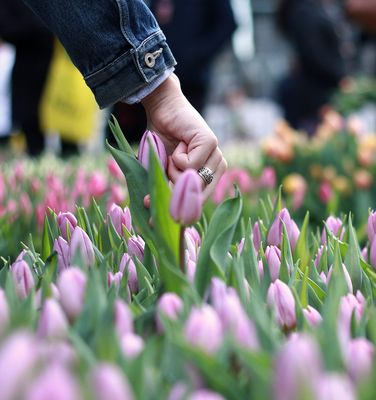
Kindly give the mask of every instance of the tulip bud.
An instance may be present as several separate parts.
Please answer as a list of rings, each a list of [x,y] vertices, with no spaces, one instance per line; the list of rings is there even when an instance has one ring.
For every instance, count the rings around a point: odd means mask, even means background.
[[[200,247],[201,243],[201,238],[199,233],[195,227],[187,227],[185,230],[184,235],[185,233],[185,237],[190,237],[196,248]]]
[[[345,228],[343,227],[343,223],[340,218],[336,218],[332,216],[329,216],[326,221],[326,225],[329,230],[333,233],[333,235],[342,239],[345,231]],[[322,232],[321,241],[322,239],[322,244],[326,244],[326,229],[324,228]]]
[[[163,317],[172,320],[176,320],[183,309],[184,305],[182,300],[177,294],[173,293],[164,293],[159,299],[157,304],[156,323],[159,331],[162,332],[163,330],[162,318],[161,317],[163,314]]]
[[[324,245],[321,245],[319,248],[315,257],[314,264],[317,269],[318,267],[319,266],[323,251],[324,251]]]
[[[114,274],[112,272],[108,272],[107,277],[107,281],[109,289],[112,285],[114,285],[117,291],[120,287],[121,281],[123,277],[123,273],[119,271]]]
[[[212,354],[216,352],[221,345],[223,340],[223,333],[221,321],[213,308],[206,304],[200,308],[196,307],[193,307],[185,324],[184,331],[185,337],[188,343],[199,348],[206,353]]]
[[[353,291],[353,287],[350,275],[349,274],[347,269],[343,263],[342,262],[342,267],[344,275],[345,280],[347,284],[349,292],[352,293]],[[328,287],[333,271],[333,266],[331,266],[328,272],[327,277],[327,281],[326,283]]]
[[[133,316],[127,304],[119,298],[115,300],[114,309],[114,321],[115,329],[119,338],[120,338],[124,335],[129,333],[133,333]]]
[[[77,226],[74,230],[71,239],[69,249],[69,259],[71,263],[78,252],[82,260],[86,266],[92,266],[95,261],[95,257],[93,245],[89,237],[85,231],[81,228]]]
[[[258,252],[260,248],[262,239],[261,238],[261,232],[258,220],[254,225],[253,227],[252,234],[252,238],[255,250]]]
[[[57,252],[58,260],[58,269],[59,273],[68,268],[70,263],[69,249],[69,245],[68,243],[63,237],[59,236],[58,239],[55,239],[53,250]]]
[[[317,395],[315,398],[318,400],[330,400],[334,399],[349,400],[355,400],[358,398],[356,394],[355,390],[350,380],[346,376],[335,373],[328,373],[322,375],[317,385]]]
[[[78,387],[72,375],[61,365],[55,363],[48,366],[32,384],[28,389],[25,400],[38,400],[45,399],[68,400],[79,400],[81,397],[79,393]]]
[[[64,313],[57,301],[49,297],[44,303],[39,321],[38,328],[38,335],[42,338],[61,338],[66,336],[68,328],[68,323]]]
[[[184,234],[186,246],[189,254],[189,258],[194,261],[197,261],[199,249],[199,245],[197,241],[191,235],[185,231]]]
[[[281,264],[281,251],[275,246],[267,246],[266,250],[265,251],[265,256],[268,263],[269,271],[272,282],[274,282],[279,277],[279,273]]]
[[[242,238],[238,245],[237,246],[237,253],[240,255],[243,251],[245,242],[245,238]]]
[[[189,256],[189,253],[186,249],[185,253],[186,269],[186,273],[189,281],[193,284],[194,280],[196,269],[196,261],[192,260]]]
[[[269,166],[264,168],[259,179],[259,185],[261,188],[265,188],[270,190],[275,188],[276,182],[276,174],[274,168]]]
[[[368,262],[368,250],[366,246],[361,250],[361,255],[364,261],[367,262]]]
[[[9,309],[7,300],[5,294],[4,290],[0,288],[0,335],[3,333],[9,321]]]
[[[162,141],[159,136],[155,133],[151,131],[145,131],[145,132],[141,139],[138,154],[138,158],[139,162],[143,165],[145,169],[148,169],[149,163],[149,155],[150,143],[152,147],[164,170],[168,169],[167,168],[167,155],[165,147]]]
[[[23,260],[24,260],[25,256],[28,254],[26,250],[22,250],[17,257],[15,261],[16,262]]]
[[[373,212],[369,215],[368,220],[367,228],[368,238],[371,243],[376,235],[376,212],[373,211]]]
[[[131,215],[130,211],[128,207],[125,207],[124,210],[116,204],[112,204],[112,205],[108,213],[109,217],[110,217],[114,227],[118,234],[121,236],[123,235],[123,224],[129,232],[130,230],[131,232],[131,223],[132,225]]]
[[[373,268],[376,269],[376,237],[374,237],[371,243],[370,249],[370,253],[369,258],[370,258],[370,262]]]
[[[289,239],[291,247],[294,251],[300,232],[295,222],[292,220],[288,211],[285,207],[279,212],[274,221],[268,233],[267,240],[268,244],[271,245],[280,246],[282,241],[283,223],[285,224],[287,235]]]
[[[359,336],[358,338],[350,340],[347,345],[344,349],[345,353],[344,357],[347,369],[351,378],[357,383],[359,383],[363,380],[369,378],[370,374],[372,371],[374,355],[374,347],[372,343],[366,339]]]
[[[201,179],[197,173],[197,172],[192,169],[187,169],[179,177],[173,189],[170,204],[170,213],[173,219],[178,223],[182,225],[189,225],[193,224],[199,220],[201,216],[203,204],[202,183]]]
[[[182,382],[179,382],[175,384],[174,385],[169,393],[167,400],[184,400],[186,397],[188,390],[188,388],[186,384]]]
[[[114,158],[110,157],[107,162],[107,166],[108,170],[113,177],[119,180],[124,178],[122,171],[117,163]]]
[[[66,342],[62,342],[40,341],[39,355],[41,360],[46,364],[57,364],[65,366],[71,366],[78,361],[77,355],[72,345]]]
[[[217,393],[207,389],[200,389],[190,394],[192,395],[188,396],[187,400],[225,400],[225,398],[221,395]]]
[[[18,296],[22,300],[26,298],[35,285],[33,276],[29,266],[24,259],[13,264],[11,268],[13,280],[15,287],[16,292]]]
[[[296,326],[295,299],[289,287],[283,282],[278,279],[273,283],[272,282],[268,290],[267,297],[267,301],[270,306],[274,309],[275,315],[277,319],[278,324],[285,329],[290,329]]]
[[[83,306],[86,287],[86,276],[83,271],[78,268],[74,267],[70,267],[62,272],[59,277],[57,283],[58,288],[60,293],[60,302],[65,312],[69,319],[73,320],[81,313]]]
[[[128,243],[128,252],[129,256],[136,256],[142,263],[144,259],[144,251],[145,243],[143,239],[138,235],[137,236],[133,236],[129,238]]]
[[[93,388],[93,398],[96,400],[133,400],[134,398],[131,388],[124,374],[117,366],[110,364],[103,363],[101,364],[97,364],[94,369],[91,378],[91,384]]]
[[[135,264],[129,254],[125,253],[124,254],[120,262],[119,268],[120,272],[127,275],[128,279],[128,285],[130,290],[133,294],[137,293],[139,289],[137,272]]]
[[[105,177],[101,172],[95,171],[90,177],[88,181],[87,186],[88,192],[91,198],[92,197],[98,198],[102,196],[103,196],[107,189],[107,182]]]
[[[316,342],[309,336],[300,333],[292,335],[282,347],[277,355],[275,363],[275,369],[273,387],[274,400],[299,400],[305,398],[314,398],[313,394],[317,385],[317,383],[322,373],[322,362],[320,350]]]
[[[320,313],[314,308],[312,306],[308,305],[307,308],[303,309],[303,313],[308,323],[313,327],[317,326],[318,325],[322,322],[322,317]]]
[[[71,236],[74,229],[77,225],[77,220],[75,216],[70,212],[59,212],[58,216],[57,217],[57,221],[60,231],[62,235],[65,240],[69,240],[70,236]]]
[[[140,336],[133,333],[127,333],[121,337],[121,347],[123,354],[127,359],[131,359],[136,358],[139,354],[139,353],[143,351],[144,347],[144,342],[142,338]]]
[[[258,270],[260,278],[261,279],[265,278],[264,277],[264,269],[262,260],[259,260],[258,263]]]

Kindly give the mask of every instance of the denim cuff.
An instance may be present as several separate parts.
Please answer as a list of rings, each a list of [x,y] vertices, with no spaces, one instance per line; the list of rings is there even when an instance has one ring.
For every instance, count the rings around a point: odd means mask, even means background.
[[[162,31],[158,30],[142,42],[138,47],[127,51],[117,58],[112,62],[101,69],[85,77],[85,81],[93,92],[97,102],[101,109],[111,105],[123,99],[127,99],[141,90],[151,85],[153,81],[163,74],[163,73],[177,64],[166,42],[166,39]]]

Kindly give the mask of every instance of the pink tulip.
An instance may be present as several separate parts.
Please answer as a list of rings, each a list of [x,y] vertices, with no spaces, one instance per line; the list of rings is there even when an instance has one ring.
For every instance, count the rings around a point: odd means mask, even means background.
[[[45,340],[40,342],[39,351],[39,356],[40,360],[44,363],[48,365],[57,364],[65,366],[71,366],[78,361],[77,355],[72,345],[67,343],[68,342],[50,341]]]
[[[184,334],[187,342],[194,346],[196,346],[206,353],[213,354],[219,349],[223,341],[223,333],[222,324],[217,314],[213,308],[206,304],[199,308],[197,307],[193,307],[185,324],[184,329]]]
[[[188,253],[190,259],[196,262],[198,257],[199,249],[199,245],[195,239],[195,238],[190,235],[189,233],[185,232],[184,234],[186,246]]]
[[[258,252],[260,248],[262,240],[260,227],[258,221],[253,225],[252,236],[253,244],[256,252]]]
[[[321,279],[325,284],[326,285],[328,284],[328,280],[327,277],[323,271],[319,274],[319,275]]]
[[[58,269],[59,273],[68,268],[70,264],[70,256],[69,251],[70,253],[69,247],[70,247],[68,243],[63,237],[59,236],[58,239],[55,239],[53,250],[57,252],[58,260]]]
[[[273,388],[274,400],[299,400],[303,398],[315,398],[313,395],[315,391],[321,375],[323,366],[320,350],[316,342],[309,336],[300,333],[292,335],[280,349],[275,361],[275,366]]]
[[[279,273],[281,265],[281,251],[275,246],[267,246],[266,250],[265,251],[265,256],[268,263],[269,271],[272,282],[274,282],[279,277]]]
[[[319,197],[322,203],[327,204],[331,199],[333,195],[333,191],[331,185],[327,182],[322,182],[319,188]]]
[[[200,219],[203,205],[202,180],[194,169],[187,169],[179,177],[173,189],[170,204],[170,213],[173,219],[178,223],[182,225],[192,225]]]
[[[245,238],[242,238],[238,245],[237,246],[237,253],[240,255],[243,251],[245,242]]]
[[[207,389],[200,389],[190,394],[192,395],[188,396],[187,400],[225,400],[225,398],[221,395],[217,393]]]
[[[258,270],[260,278],[261,279],[265,278],[264,277],[264,269],[262,260],[259,260],[258,263]]]
[[[342,240],[345,230],[343,223],[340,218],[336,218],[332,216],[329,216],[326,221],[326,225],[328,229],[332,232],[334,236],[339,237],[340,240]],[[324,228],[322,232],[321,241],[322,239],[322,244],[325,245],[326,243],[326,229]]]
[[[118,185],[114,184],[112,185],[111,186],[111,193],[108,205],[108,208],[110,208],[113,203],[118,204],[122,204],[125,200],[127,195],[126,192],[123,187],[122,187]]]
[[[33,211],[33,206],[31,202],[30,198],[28,194],[24,192],[25,193],[21,193],[19,201],[20,201],[20,207],[22,211],[25,215],[29,217],[32,215]]]
[[[93,245],[89,237],[85,231],[78,226],[74,230],[71,239],[69,247],[69,259],[71,263],[74,259],[75,255],[78,253],[81,259],[86,266],[92,266],[95,261],[95,257]]]
[[[43,306],[39,321],[38,328],[38,335],[42,338],[63,338],[66,336],[68,329],[68,322],[64,313],[58,302],[51,298],[47,298]]]
[[[82,398],[79,392],[78,386],[72,375],[61,365],[57,364],[52,364],[45,368],[44,370],[31,385],[28,389],[25,399],[26,400],[78,400]]]
[[[134,330],[133,325],[133,318],[132,313],[127,304],[123,300],[119,298],[115,300],[114,309],[114,323],[116,332],[119,338],[129,333],[133,333]]]
[[[294,251],[300,232],[295,222],[292,220],[288,211],[285,207],[277,215],[268,233],[267,239],[267,243],[270,245],[280,246],[282,241],[283,223],[284,223],[286,228],[287,234],[292,248]]]
[[[267,297],[267,301],[270,306],[274,309],[275,315],[277,319],[278,324],[285,329],[290,329],[296,326],[295,299],[289,287],[283,282],[278,279],[273,283],[272,282],[268,290]]]
[[[303,313],[308,323],[313,327],[318,326],[322,321],[322,317],[320,313],[314,308],[312,306],[308,305],[307,308],[303,309]]]
[[[123,355],[128,359],[133,359],[137,357],[143,350],[144,348],[144,342],[142,338],[140,336],[133,333],[127,333],[122,336],[120,341],[121,343],[121,347]]]
[[[65,240],[69,240],[75,227],[77,226],[77,220],[75,216],[70,212],[59,212],[58,216],[57,217],[57,221],[60,231],[62,235]]]
[[[128,245],[128,253],[130,257],[134,256],[138,258],[142,263],[144,259],[144,251],[145,243],[143,239],[138,235],[137,236],[133,236],[129,238],[127,245]]]
[[[343,264],[342,263],[342,267],[344,275],[344,276],[349,292],[352,293],[353,291],[353,287],[352,283],[351,278],[345,265]],[[328,272],[327,277],[326,283],[328,287],[333,271],[333,266],[331,266]]]
[[[373,212],[369,215],[368,220],[367,228],[368,238],[371,243],[376,235],[376,212],[373,211]]]
[[[361,255],[364,261],[367,262],[368,262],[368,251],[367,247],[363,247],[363,249],[361,251]]]
[[[108,213],[109,217],[110,217],[114,227],[117,232],[120,236],[123,236],[123,224],[130,233],[132,226],[131,214],[128,207],[124,208],[124,211],[122,208],[115,204],[113,204],[110,209]]]
[[[107,282],[109,289],[111,286],[115,286],[116,290],[119,290],[123,277],[123,273],[119,271],[120,272],[113,273],[109,271],[107,274]]]
[[[376,269],[376,237],[374,237],[371,243],[370,250],[369,259],[370,257],[370,262],[373,268]]]
[[[319,248],[315,257],[314,264],[316,268],[318,268],[324,249],[324,245],[321,245]]]
[[[372,371],[373,366],[374,354],[375,353],[374,346],[371,342],[364,338],[358,337],[358,338],[350,340],[345,348],[345,352],[344,357],[347,369],[351,378],[357,383],[359,383],[363,380],[369,378]]]
[[[9,309],[7,299],[4,291],[1,287],[0,290],[0,336],[1,336],[8,324],[9,320]]]
[[[86,285],[87,280],[86,276],[83,271],[76,267],[70,267],[62,272],[59,277],[57,283],[58,288],[60,293],[60,302],[65,312],[69,319],[73,320],[79,316],[83,308]]]
[[[24,299],[28,296],[30,292],[35,286],[33,275],[28,264],[23,260],[16,262],[12,265],[11,270],[14,284],[15,288],[17,294],[20,299]]]
[[[195,247],[200,247],[201,243],[201,238],[199,233],[195,227],[187,227],[184,232],[185,236],[186,237],[190,237],[192,242],[194,243]]]
[[[139,289],[138,278],[136,267],[134,262],[130,256],[129,254],[125,253],[124,254],[120,262],[119,269],[119,271],[126,275],[128,280],[128,285],[130,290],[132,294],[134,294],[138,293]]]
[[[138,154],[138,158],[139,162],[143,165],[145,169],[148,169],[149,163],[149,150],[151,145],[164,170],[168,169],[167,168],[167,155],[165,147],[162,141],[159,136],[155,133],[151,131],[146,131],[142,137],[139,148]]]
[[[123,372],[117,366],[110,364],[103,363],[101,364],[97,364],[94,369],[91,378],[91,385],[93,389],[93,399],[98,400],[133,400],[134,398],[131,388]]]
[[[271,190],[275,188],[276,184],[276,175],[275,171],[273,167],[265,167],[261,174],[260,178],[259,179],[259,185],[261,188],[265,188],[269,190]]]
[[[186,253],[186,274],[188,278],[189,282],[193,283],[194,281],[196,270],[196,262],[190,259],[189,256],[187,258],[187,251]]]
[[[88,187],[88,194],[93,197],[97,198],[102,197],[105,193],[107,189],[107,183],[106,179],[102,173],[100,172],[94,172],[89,179],[87,189]]]
[[[328,373],[322,375],[317,385],[316,395],[315,399],[320,400],[331,400],[335,399],[348,400],[355,400],[358,398],[356,394],[355,390],[350,380],[346,376],[335,373]]]
[[[163,330],[163,325],[162,321],[164,317],[171,320],[177,320],[178,316],[182,312],[184,305],[182,300],[177,294],[173,293],[164,293],[159,299],[157,304],[156,323],[159,331],[162,332]]]
[[[123,179],[124,177],[123,173],[119,166],[113,157],[110,157],[107,162],[107,166],[108,170],[113,177],[119,180]]]
[[[25,259],[25,256],[29,253],[25,250],[22,250],[17,257],[15,261],[16,262],[20,261]]]

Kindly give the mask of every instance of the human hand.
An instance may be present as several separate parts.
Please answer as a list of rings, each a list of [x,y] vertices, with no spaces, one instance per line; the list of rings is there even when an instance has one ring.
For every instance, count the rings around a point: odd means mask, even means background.
[[[170,180],[174,183],[183,171],[189,168],[197,170],[204,166],[210,168],[214,174],[214,178],[212,182],[204,188],[204,197],[207,198],[212,194],[217,183],[227,168],[227,164],[218,146],[217,138],[200,115],[188,101],[182,93],[178,79],[174,74],[164,82],[152,93],[141,101],[146,111],[148,123],[147,129],[151,130],[159,134],[166,147],[167,152],[169,156],[168,169],[167,173]]]

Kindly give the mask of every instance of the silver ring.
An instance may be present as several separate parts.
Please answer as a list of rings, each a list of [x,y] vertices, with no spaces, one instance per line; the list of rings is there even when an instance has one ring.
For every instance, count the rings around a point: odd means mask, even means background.
[[[214,175],[212,171],[207,167],[201,167],[197,172],[199,176],[203,179],[204,182],[208,185],[213,181],[214,177]]]

